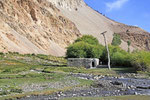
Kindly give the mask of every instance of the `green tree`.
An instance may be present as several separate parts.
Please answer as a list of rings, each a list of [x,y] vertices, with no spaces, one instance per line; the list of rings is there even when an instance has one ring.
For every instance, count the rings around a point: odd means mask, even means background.
[[[130,54],[127,52],[121,49],[120,47],[116,46],[109,45],[109,48],[111,60],[111,65],[114,66],[120,66],[131,67],[130,59],[131,61],[130,57]],[[104,61],[102,62],[106,64],[108,60],[107,55],[107,51],[105,48],[103,52],[101,59],[102,57],[101,61]]]
[[[115,33],[114,32],[112,43],[110,43],[114,46],[119,46],[121,43],[120,35]]]
[[[130,40],[127,41],[128,47],[128,52],[130,52],[130,48],[131,42]]]
[[[132,58],[131,62],[132,66],[137,70],[135,71],[141,71],[150,72],[150,52],[144,51],[138,51],[136,52],[135,52],[131,54],[132,56]]]
[[[103,48],[105,48],[101,45],[93,45],[86,43],[82,41],[80,42],[78,42],[71,45],[67,48],[67,53],[66,54],[67,58],[100,58],[101,54],[102,56]]]
[[[97,39],[94,37],[90,35],[85,35],[81,37],[76,40],[75,41],[74,43],[67,48],[67,50],[66,54],[67,58],[100,58],[100,57],[102,54],[104,47],[105,46],[100,45]]]
[[[74,43],[81,42],[82,41],[89,44],[94,45],[99,45],[99,41],[96,39],[98,38],[96,38],[91,35],[83,35],[83,36],[77,39],[77,41],[76,39]]]

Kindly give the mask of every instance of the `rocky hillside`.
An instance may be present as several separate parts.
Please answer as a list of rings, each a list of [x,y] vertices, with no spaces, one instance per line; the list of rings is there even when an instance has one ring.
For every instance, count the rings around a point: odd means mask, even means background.
[[[139,28],[134,26],[130,26],[119,23],[112,20],[95,11],[85,4],[83,0],[0,0],[0,45],[0,52],[6,52],[10,51],[24,53],[35,53],[50,54],[58,56],[61,56],[65,54],[65,48],[77,38],[83,34],[90,34],[98,38],[99,42],[104,45],[104,40],[102,35],[100,33],[107,30],[106,36],[109,44],[112,42],[113,34],[117,33],[121,35],[122,41],[121,47],[127,51],[127,41],[129,40],[131,41],[131,45],[130,49],[133,50],[138,49],[142,49],[149,50],[150,46],[150,34],[147,32]]]
[[[150,34],[142,29],[138,27],[126,25],[121,23],[119,23],[106,17],[106,16],[99,13],[100,12],[95,11],[84,3],[83,0],[72,0],[71,2],[67,2],[70,0],[63,0],[67,3],[70,3],[70,5],[73,5],[73,8],[69,8],[62,4],[60,6],[56,4],[60,1],[61,0],[54,0],[57,1],[58,2],[55,4],[59,9],[60,7],[61,12],[66,16],[72,21],[76,24],[77,28],[79,29],[82,34],[90,34],[98,38],[101,44],[104,44],[104,39],[102,35],[100,33],[107,31],[106,36],[107,36],[107,40],[109,44],[111,43],[113,38],[113,34],[116,33],[120,34],[122,39],[122,44],[120,45],[124,50],[128,50],[127,41],[131,40],[131,45],[130,50],[132,51],[138,49],[140,49],[149,50],[150,46]],[[80,2],[80,6],[76,6],[78,2]],[[76,3],[71,3],[74,2],[77,1]],[[49,0],[49,1],[53,1],[53,0]]]
[[[65,54],[65,47],[72,43],[76,38],[80,36],[80,33],[73,22],[72,22],[61,13],[59,9],[55,7],[52,3],[45,0],[0,0],[0,45],[0,51],[5,52],[10,51],[14,52],[27,53],[37,53],[52,54],[57,56],[61,56]]]

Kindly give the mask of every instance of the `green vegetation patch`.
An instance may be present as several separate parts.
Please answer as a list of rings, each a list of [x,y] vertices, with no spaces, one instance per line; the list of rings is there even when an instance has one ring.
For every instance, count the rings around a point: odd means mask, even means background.
[[[77,41],[76,39],[74,43],[81,42],[81,41],[92,45],[99,45],[99,41],[96,39],[98,38],[96,38],[91,35],[83,35],[83,36],[77,39]]]
[[[4,100],[5,99],[22,97],[28,95],[50,94],[54,92],[61,91],[69,90],[75,87],[86,86],[90,86],[93,82],[94,81],[80,79],[75,77],[70,76],[69,77],[67,73],[58,73],[54,72],[44,73],[44,71],[42,70],[49,68],[55,68],[56,66],[63,67],[65,66],[64,72],[68,72],[73,69],[68,69],[66,66],[66,62],[67,60],[63,57],[57,57],[46,55],[25,54],[25,55],[20,54],[16,53],[6,53],[8,54],[4,54],[0,55],[1,58],[0,61],[0,100]],[[39,88],[35,87],[38,86]]]
[[[54,72],[60,72],[71,73],[69,72],[76,73],[83,73],[88,74],[101,75],[105,75],[116,76],[123,73],[134,73],[135,72],[134,68],[128,68],[130,67],[124,68],[112,68],[112,70],[110,70],[107,68],[103,68],[89,69],[84,68],[80,67],[82,68],[72,67],[48,67],[50,68],[46,68],[42,71],[49,73]]]
[[[35,56],[41,59],[48,60],[49,61],[56,62],[64,64],[68,63],[67,62],[67,60],[63,57],[57,57],[49,55],[48,55],[39,54]]]
[[[90,35],[84,35],[83,37],[79,38],[71,45],[67,48],[67,50],[66,57],[69,58],[100,58],[102,55],[102,51],[103,53],[104,46],[100,45],[97,39],[94,37]]]
[[[150,72],[150,52],[143,51],[140,51],[136,52],[130,55],[132,55],[132,62],[131,62],[133,67],[138,71],[149,72]]]
[[[93,81],[89,80],[85,80],[74,77],[68,76],[67,74],[61,73],[32,73],[34,72],[23,75],[14,75],[13,77],[9,77],[9,80],[5,75],[1,76],[0,82],[0,86],[1,92],[0,90],[0,95],[3,96],[7,95],[8,96],[13,94],[13,95],[17,93],[17,95],[21,93],[22,94],[28,94],[29,96],[30,92],[32,94],[36,94],[40,93],[45,94],[43,93],[48,93],[55,90],[57,92],[56,90],[62,90],[63,92],[63,89],[71,89],[75,87],[91,86],[89,85],[93,84]],[[41,88],[37,88],[37,86],[39,87]],[[25,87],[25,91],[24,89]],[[32,90],[34,91],[31,91]],[[45,92],[46,91],[48,92]]]
[[[119,46],[121,43],[121,39],[119,34],[114,33],[112,43],[110,43],[114,46]]]
[[[125,67],[131,67],[137,71],[150,72],[150,52],[146,51],[138,51],[130,53],[130,49],[131,41],[127,41],[128,47],[128,52],[120,48],[119,46],[121,43],[120,35],[119,35],[115,33],[114,36],[112,43],[112,45],[109,45],[109,49],[111,62],[111,66],[120,67],[124,68]],[[101,62],[105,65],[109,64],[108,63],[108,56],[106,48],[98,43],[98,40],[94,37],[90,35],[84,35],[83,37],[79,38],[71,45],[67,48],[67,52],[66,54],[67,58],[99,58]]]
[[[111,66],[117,66],[128,67],[132,67],[131,63],[132,59],[131,56],[132,58],[131,54],[121,49],[120,47],[116,46],[109,45],[110,56],[111,60]],[[100,58],[103,63],[106,64],[107,64],[108,60],[108,56],[107,51],[108,50],[104,49],[102,57]]]

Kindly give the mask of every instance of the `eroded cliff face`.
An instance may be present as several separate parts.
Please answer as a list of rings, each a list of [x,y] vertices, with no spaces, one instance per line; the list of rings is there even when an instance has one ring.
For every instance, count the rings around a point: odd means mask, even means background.
[[[52,2],[60,9],[61,12],[73,22],[74,22],[77,27],[82,34],[89,34],[94,36],[98,39],[100,43],[104,45],[104,38],[100,33],[107,31],[106,36],[108,43],[111,44],[113,38],[113,34],[116,33],[120,34],[121,35],[122,43],[120,46],[122,48],[127,51],[128,50],[128,46],[127,41],[131,40],[131,45],[130,47],[131,51],[138,49],[143,50],[149,50],[150,46],[149,40],[150,41],[149,33],[138,27],[126,25],[115,21],[110,19],[94,10],[85,4],[83,0],[49,0],[50,2],[54,1],[56,2]],[[60,6],[59,3],[60,2],[64,1],[61,4]],[[70,6],[67,6],[68,5]]]
[[[59,9],[55,7],[53,3],[46,1],[48,0],[0,0],[0,45],[0,52],[5,52],[10,51],[14,52],[27,53],[39,53],[50,54],[58,56],[61,56],[65,54],[65,47],[67,46],[74,41],[77,37],[81,36],[81,35],[79,31],[76,27],[74,23],[72,22],[61,13]]]
[[[149,33],[144,30],[140,28],[135,26],[131,26],[120,23],[117,23],[117,25],[111,26],[113,28],[114,32],[120,35],[122,40],[126,43],[126,45],[122,45],[122,47],[125,47],[127,45],[127,41],[130,41],[131,43],[131,47],[132,51],[135,50],[145,50],[150,51],[150,33]]]
[[[100,43],[104,45],[104,38],[100,33],[107,31],[106,36],[109,45],[112,41],[114,32],[121,35],[122,41],[121,47],[125,50],[129,49],[128,48],[127,41],[130,40],[131,42],[131,51],[136,49],[140,49],[149,50],[150,46],[150,38],[149,33],[145,31],[138,27],[130,26],[114,21],[99,13],[95,11],[91,8],[86,5],[83,0],[0,0],[0,52],[5,52],[12,51],[10,52],[30,53],[34,53],[51,54],[57,56],[65,56],[65,48],[70,44],[78,37],[84,34],[89,34],[94,36],[98,39]]]
[[[122,33],[118,33],[121,37],[121,39],[127,43],[129,40],[131,42],[131,46],[134,47],[134,50],[145,50],[150,51],[150,34],[145,33],[141,34],[137,33],[126,32],[128,33],[124,32],[120,32]]]

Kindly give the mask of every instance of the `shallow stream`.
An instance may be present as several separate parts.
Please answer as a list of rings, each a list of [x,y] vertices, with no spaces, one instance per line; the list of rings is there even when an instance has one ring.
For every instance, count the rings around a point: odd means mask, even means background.
[[[45,96],[33,96],[20,99],[21,100],[56,100],[61,98],[74,97],[94,97],[109,96],[113,96],[130,95],[150,95],[150,81],[149,79],[145,79],[127,78],[110,77],[104,76],[106,77],[99,77],[95,78],[95,76],[83,74],[75,74],[74,77],[82,78],[83,79],[94,80],[95,82],[96,83],[92,86],[88,88],[76,88],[72,90],[63,92],[58,92],[54,94]]]

